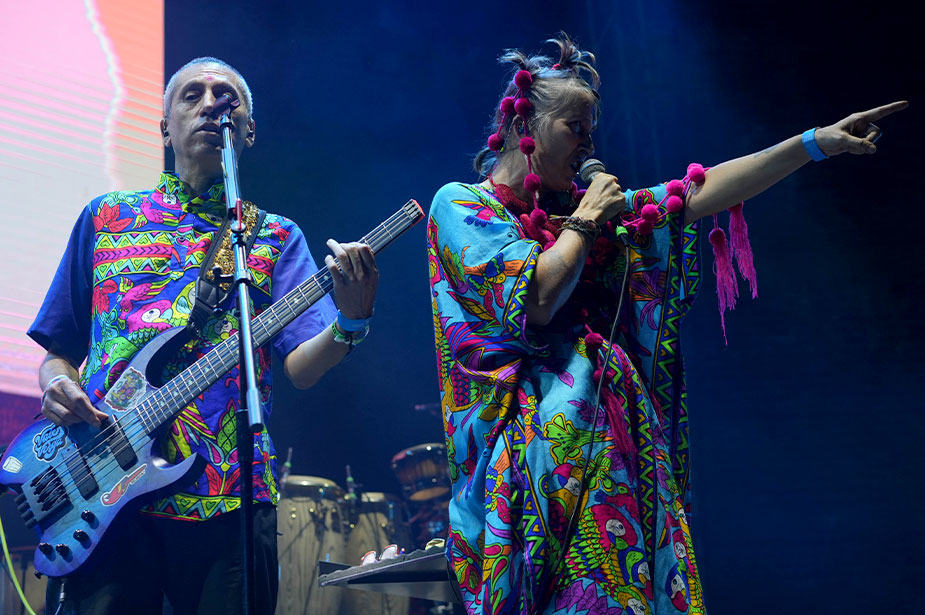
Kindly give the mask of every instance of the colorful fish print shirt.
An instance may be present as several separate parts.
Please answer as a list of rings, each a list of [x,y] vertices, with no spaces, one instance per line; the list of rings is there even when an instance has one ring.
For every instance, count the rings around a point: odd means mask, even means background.
[[[172,327],[186,326],[195,297],[194,291],[201,264],[225,215],[224,187],[220,182],[198,197],[172,173],[164,172],[154,191],[108,193],[92,201],[79,217],[49,291],[29,335],[48,350],[54,343],[59,351],[79,363],[85,361],[79,381],[93,404],[104,398],[123,373],[136,353],[158,334]],[[239,405],[236,367],[184,407],[160,441],[160,452],[171,464],[198,453],[207,461],[202,475],[182,491],[145,507],[146,514],[200,521],[239,507],[239,467],[236,445],[235,414]],[[249,292],[254,314],[259,314],[318,270],[298,226],[282,216],[267,213],[247,260],[253,284]],[[255,354],[260,395],[267,415],[271,408],[271,344],[281,358],[331,323],[336,313],[329,296],[307,310]],[[204,324],[202,333],[184,346],[164,367],[165,382],[237,331],[236,293],[231,293]],[[254,500],[277,504],[276,454],[266,428],[254,440]],[[125,388],[125,379],[112,393]]]
[[[542,612],[566,615],[704,613],[702,595],[690,533],[686,398],[678,328],[699,287],[696,222],[685,226],[680,213],[666,212],[666,185],[626,193],[628,217],[637,216],[645,204],[657,204],[661,213],[650,235],[631,232],[627,250],[630,269],[615,347],[602,386],[609,391],[597,405],[595,366],[604,362],[609,346],[591,349],[584,344],[588,328],[571,320],[581,282],[548,326],[526,325],[525,301],[542,247],[524,234],[520,221],[502,206],[495,193],[480,186],[452,182],[435,195],[427,229],[434,322],[447,449],[453,485],[447,553],[458,579],[467,611],[471,615]],[[590,258],[584,268],[595,268],[587,284],[608,312],[594,330],[607,338],[618,303],[627,260],[621,257],[599,263]]]

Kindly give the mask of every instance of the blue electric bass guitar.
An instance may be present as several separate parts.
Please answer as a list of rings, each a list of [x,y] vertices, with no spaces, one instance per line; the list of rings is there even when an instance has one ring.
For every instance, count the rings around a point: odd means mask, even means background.
[[[202,472],[204,460],[196,454],[173,465],[157,455],[157,439],[181,410],[238,363],[238,335],[234,335],[217,346],[163,386],[155,386],[155,365],[178,348],[185,329],[181,326],[161,333],[140,351],[96,407],[111,416],[98,429],[84,422],[63,427],[41,419],[16,436],[0,459],[0,484],[14,491],[18,509],[27,526],[35,529],[40,541],[35,553],[35,571],[54,577],[63,577],[75,571],[89,558],[121,511],[134,511],[158,497],[174,492]],[[251,321],[255,346],[261,346],[334,287],[330,272],[323,268]],[[423,211],[413,199],[361,240],[377,253],[423,217]]]

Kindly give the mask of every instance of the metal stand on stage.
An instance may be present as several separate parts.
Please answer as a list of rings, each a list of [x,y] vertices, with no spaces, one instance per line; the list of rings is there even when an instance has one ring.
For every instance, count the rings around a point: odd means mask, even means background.
[[[455,576],[450,574],[444,546],[437,546],[422,550],[417,550],[391,559],[358,566],[319,561],[319,586],[324,587],[342,587],[418,598],[439,602],[462,603]]]

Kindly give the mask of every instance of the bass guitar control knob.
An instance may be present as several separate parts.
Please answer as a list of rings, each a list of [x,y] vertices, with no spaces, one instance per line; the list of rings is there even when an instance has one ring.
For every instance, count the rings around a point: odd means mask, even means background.
[[[88,523],[92,523],[95,519],[95,515],[89,510],[85,510],[81,512],[81,519]]]
[[[67,557],[70,553],[70,549],[66,544],[60,543],[55,546],[55,550],[63,557]]]
[[[83,530],[79,529],[74,531],[73,535],[74,539],[78,541],[81,545],[86,546],[90,543],[90,536]]]
[[[45,555],[48,556],[53,552],[53,547],[49,543],[43,542],[38,545],[39,550]]]

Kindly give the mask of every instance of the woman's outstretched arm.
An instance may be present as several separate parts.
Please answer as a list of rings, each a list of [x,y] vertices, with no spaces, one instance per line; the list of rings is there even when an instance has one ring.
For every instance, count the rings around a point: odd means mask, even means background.
[[[801,135],[797,135],[759,152],[724,162],[709,169],[706,174],[707,180],[688,194],[685,221],[689,222],[724,210],[765,190],[810,161],[811,157],[803,143]],[[874,154],[877,149],[874,143],[881,131],[874,123],[881,118],[903,109],[909,104],[905,101],[899,101],[863,112],[853,114],[834,124],[815,130],[815,142],[824,155],[831,157],[847,152],[854,154]]]

